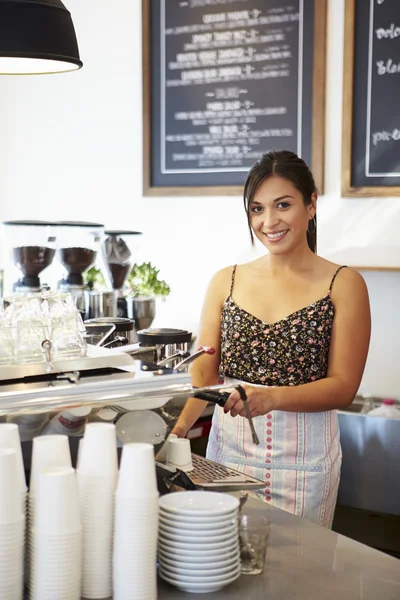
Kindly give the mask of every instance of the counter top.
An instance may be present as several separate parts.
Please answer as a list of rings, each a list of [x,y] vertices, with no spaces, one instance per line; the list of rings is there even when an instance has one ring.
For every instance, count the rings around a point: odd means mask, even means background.
[[[231,585],[217,592],[199,595],[183,592],[159,579],[158,586],[158,600],[192,600],[196,597],[222,600],[400,600],[400,561],[336,533],[317,526],[310,522],[263,503],[250,497],[246,505],[246,512],[262,513],[271,519],[271,530],[264,573],[256,576],[243,575]]]
[[[271,529],[264,572],[258,576],[243,575],[234,583],[220,591],[200,596],[220,600],[332,600],[400,600],[400,561],[357,542],[276,508],[267,505],[250,497],[245,507],[246,512],[263,513],[271,519]],[[158,600],[193,599],[195,595],[180,591],[159,579]]]

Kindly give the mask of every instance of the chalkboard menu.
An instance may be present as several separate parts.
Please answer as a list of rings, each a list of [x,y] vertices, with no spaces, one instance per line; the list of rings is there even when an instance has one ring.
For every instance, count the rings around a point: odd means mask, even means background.
[[[344,73],[343,130],[343,158],[342,191],[343,195],[397,195],[400,190],[400,0],[347,0],[346,7]]]
[[[323,186],[323,169],[326,12],[326,0],[194,0],[143,0],[143,56],[144,94],[143,109],[144,131],[144,193],[149,195],[218,194],[240,194],[250,167],[268,150],[289,149],[303,157],[312,168],[319,187]]]

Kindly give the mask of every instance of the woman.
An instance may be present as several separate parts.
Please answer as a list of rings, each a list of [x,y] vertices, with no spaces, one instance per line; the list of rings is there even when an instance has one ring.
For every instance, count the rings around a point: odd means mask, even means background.
[[[193,385],[199,387],[217,384],[221,373],[228,384],[242,382],[260,442],[260,446],[254,446],[241,399],[237,391],[232,392],[224,408],[216,407],[206,457],[266,481],[262,496],[268,503],[331,528],[339,483],[341,460],[338,421],[335,409],[342,409],[351,403],[359,387],[367,356],[370,334],[370,315],[368,295],[364,280],[357,272],[319,257],[315,254],[317,192],[313,177],[305,162],[289,151],[265,153],[250,171],[244,188],[244,200],[252,242],[256,236],[269,251],[266,255],[247,264],[222,269],[212,278],[204,303],[197,343],[217,348],[215,356],[205,355],[193,363],[191,370]],[[190,398],[185,406],[173,432],[183,437],[205,409],[204,401]]]

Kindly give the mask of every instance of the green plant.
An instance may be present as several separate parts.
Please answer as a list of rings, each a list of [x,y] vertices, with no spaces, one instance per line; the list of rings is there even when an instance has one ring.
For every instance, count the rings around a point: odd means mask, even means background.
[[[170,287],[165,281],[158,278],[159,270],[149,262],[138,265],[136,262],[133,266],[126,283],[129,290],[133,296],[159,296],[165,299],[170,293]]]
[[[89,289],[93,290],[93,289],[105,287],[106,284],[105,279],[101,270],[93,266],[83,275],[85,284],[87,285]]]

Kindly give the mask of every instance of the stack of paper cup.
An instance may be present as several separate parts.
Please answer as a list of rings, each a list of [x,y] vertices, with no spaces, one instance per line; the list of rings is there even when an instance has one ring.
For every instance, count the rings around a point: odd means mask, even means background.
[[[23,595],[23,575],[24,553],[25,523],[25,515],[22,511],[20,499],[20,488],[18,480],[15,476],[17,469],[17,456],[15,450],[3,447],[0,451],[0,598],[6,600],[21,600]]]
[[[69,446],[68,437],[64,435],[50,435],[48,436],[36,437],[33,441],[30,482],[28,501],[28,515],[27,556],[26,571],[25,575],[27,584],[29,587],[29,567],[32,557],[31,531],[35,528],[36,500],[40,475],[44,472],[59,468],[71,468],[71,458]]]
[[[90,406],[82,405],[56,414],[45,426],[42,431],[42,434],[46,435],[53,434],[64,434],[68,436],[78,436],[83,434],[87,421],[92,409]]]
[[[50,471],[41,472],[38,477],[37,499],[35,511],[35,526],[31,533],[32,551],[30,570],[30,587],[32,600],[79,600],[81,595],[82,535],[75,471],[71,468],[61,468]]]
[[[27,490],[24,466],[18,427],[18,425],[11,423],[2,423],[0,426],[0,448],[10,448],[16,451],[16,477],[19,489],[22,510],[25,515],[26,510],[26,504]]]
[[[114,518],[114,498],[118,475],[118,463],[115,425],[106,423],[89,423],[86,427],[84,437],[80,444],[79,451],[77,473],[78,490],[83,533],[83,552],[82,597],[90,599],[98,599],[109,598],[112,594],[112,553]]]
[[[133,444],[123,446],[118,485],[116,495],[113,568],[114,572],[114,600],[155,600],[157,596],[156,573],[156,561],[158,526],[158,495],[154,458],[154,447],[150,444]]]

